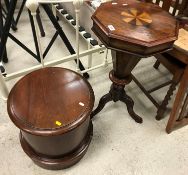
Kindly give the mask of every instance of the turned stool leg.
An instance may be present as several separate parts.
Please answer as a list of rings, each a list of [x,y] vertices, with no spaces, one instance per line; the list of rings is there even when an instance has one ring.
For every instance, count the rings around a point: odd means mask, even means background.
[[[155,69],[158,69],[160,64],[161,63],[157,60],[153,66]]]
[[[173,80],[176,78],[173,78],[172,83],[169,88],[169,90],[168,90],[166,95],[160,106],[159,106],[157,111],[156,120],[161,120],[164,116],[164,114],[165,112],[170,99],[171,99],[172,94],[173,96],[173,92],[174,92],[179,81],[177,80]]]

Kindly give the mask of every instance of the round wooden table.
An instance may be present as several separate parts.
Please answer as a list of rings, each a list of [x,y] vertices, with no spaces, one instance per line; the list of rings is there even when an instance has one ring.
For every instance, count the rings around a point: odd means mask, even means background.
[[[94,102],[94,93],[89,83],[82,76],[77,73],[67,69],[55,67],[50,67],[38,70],[28,74],[18,81],[11,91],[8,98],[7,108],[10,118],[13,122],[20,130],[20,139],[21,145],[26,154],[38,165],[47,169],[63,169],[75,164],[77,162],[84,156],[90,143],[93,133],[92,123],[90,119],[90,114],[93,108]]]
[[[125,103],[127,107],[128,112],[133,119],[138,123],[142,123],[142,118],[135,113],[133,109],[134,103],[132,99],[127,95],[124,89],[125,85],[129,84],[132,81],[131,72],[140,60],[141,58],[150,56],[159,53],[164,52],[171,48],[178,35],[178,23],[170,14],[163,10],[158,6],[150,3],[146,3],[134,0],[118,0],[116,1],[104,3],[96,10],[92,17],[93,23],[92,29],[96,35],[107,48],[111,49],[112,53],[113,65],[113,69],[109,75],[112,85],[109,92],[100,99],[98,107],[92,112],[92,117],[102,110],[106,103],[113,100],[115,102],[119,100]]]

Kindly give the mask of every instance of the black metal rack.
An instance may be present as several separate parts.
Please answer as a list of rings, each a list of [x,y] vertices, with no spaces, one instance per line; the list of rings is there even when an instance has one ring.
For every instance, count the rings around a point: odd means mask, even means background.
[[[33,36],[34,41],[36,50],[36,54],[32,51],[20,41],[9,32],[12,24],[18,24],[17,23],[23,10],[23,6],[25,5],[26,0],[23,0],[23,1],[15,21],[14,18],[14,13],[17,1],[18,0],[10,0],[9,4],[8,5],[6,17],[4,22],[3,23],[2,4],[0,4],[0,24],[1,32],[0,53],[0,62],[2,61],[6,63],[8,62],[7,54],[6,49],[6,45],[7,39],[8,37],[18,44],[21,47],[36,59],[40,62],[40,58],[39,51],[34,23],[33,19],[29,10],[28,10]],[[45,58],[45,57],[52,46],[58,35],[60,37],[64,43],[70,53],[71,54],[75,54],[75,52],[72,46],[61,27],[48,4],[43,4],[40,6],[42,6],[56,30],[55,34],[54,35],[45,50],[43,54],[43,58]],[[41,33],[42,37],[43,36],[45,35],[39,15],[39,10],[37,10],[37,16],[38,14],[37,20]],[[79,59],[79,66],[80,70],[85,70],[84,66],[83,65]],[[89,78],[89,73],[85,73],[83,74],[85,78]],[[0,71],[4,71],[3,67]]]

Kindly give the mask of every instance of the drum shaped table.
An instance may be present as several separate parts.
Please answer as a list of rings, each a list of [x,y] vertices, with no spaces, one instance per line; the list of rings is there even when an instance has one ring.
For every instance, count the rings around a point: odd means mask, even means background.
[[[7,107],[8,113],[12,121],[20,130],[20,139],[21,145],[26,154],[38,165],[47,169],[59,169],[66,168],[76,163],[83,157],[86,152],[92,137],[93,132],[92,123],[90,119],[90,114],[93,108],[94,102],[94,93],[89,83],[79,74],[67,69],[54,67],[40,69],[28,74],[18,81],[9,94]]]

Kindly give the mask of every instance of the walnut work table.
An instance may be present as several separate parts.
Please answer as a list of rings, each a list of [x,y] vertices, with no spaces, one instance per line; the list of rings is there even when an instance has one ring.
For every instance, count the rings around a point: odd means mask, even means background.
[[[109,92],[100,99],[98,107],[92,112],[92,117],[102,110],[106,103],[113,100],[115,102],[119,100],[125,103],[127,107],[128,112],[133,119],[138,123],[142,123],[142,118],[135,113],[133,109],[134,103],[132,99],[127,95],[124,89],[125,85],[129,84],[132,79],[131,72],[140,60],[142,58],[157,54],[158,53],[164,52],[172,48],[174,42],[177,38],[178,34],[178,24],[176,20],[170,14],[159,7],[159,6],[149,3],[140,2],[135,0],[118,0],[116,1],[108,2],[101,5],[95,12],[92,17],[93,23],[92,29],[96,35],[102,42],[107,48],[111,49],[112,54],[113,66],[113,70],[109,73],[109,77],[112,82],[112,84]]]

